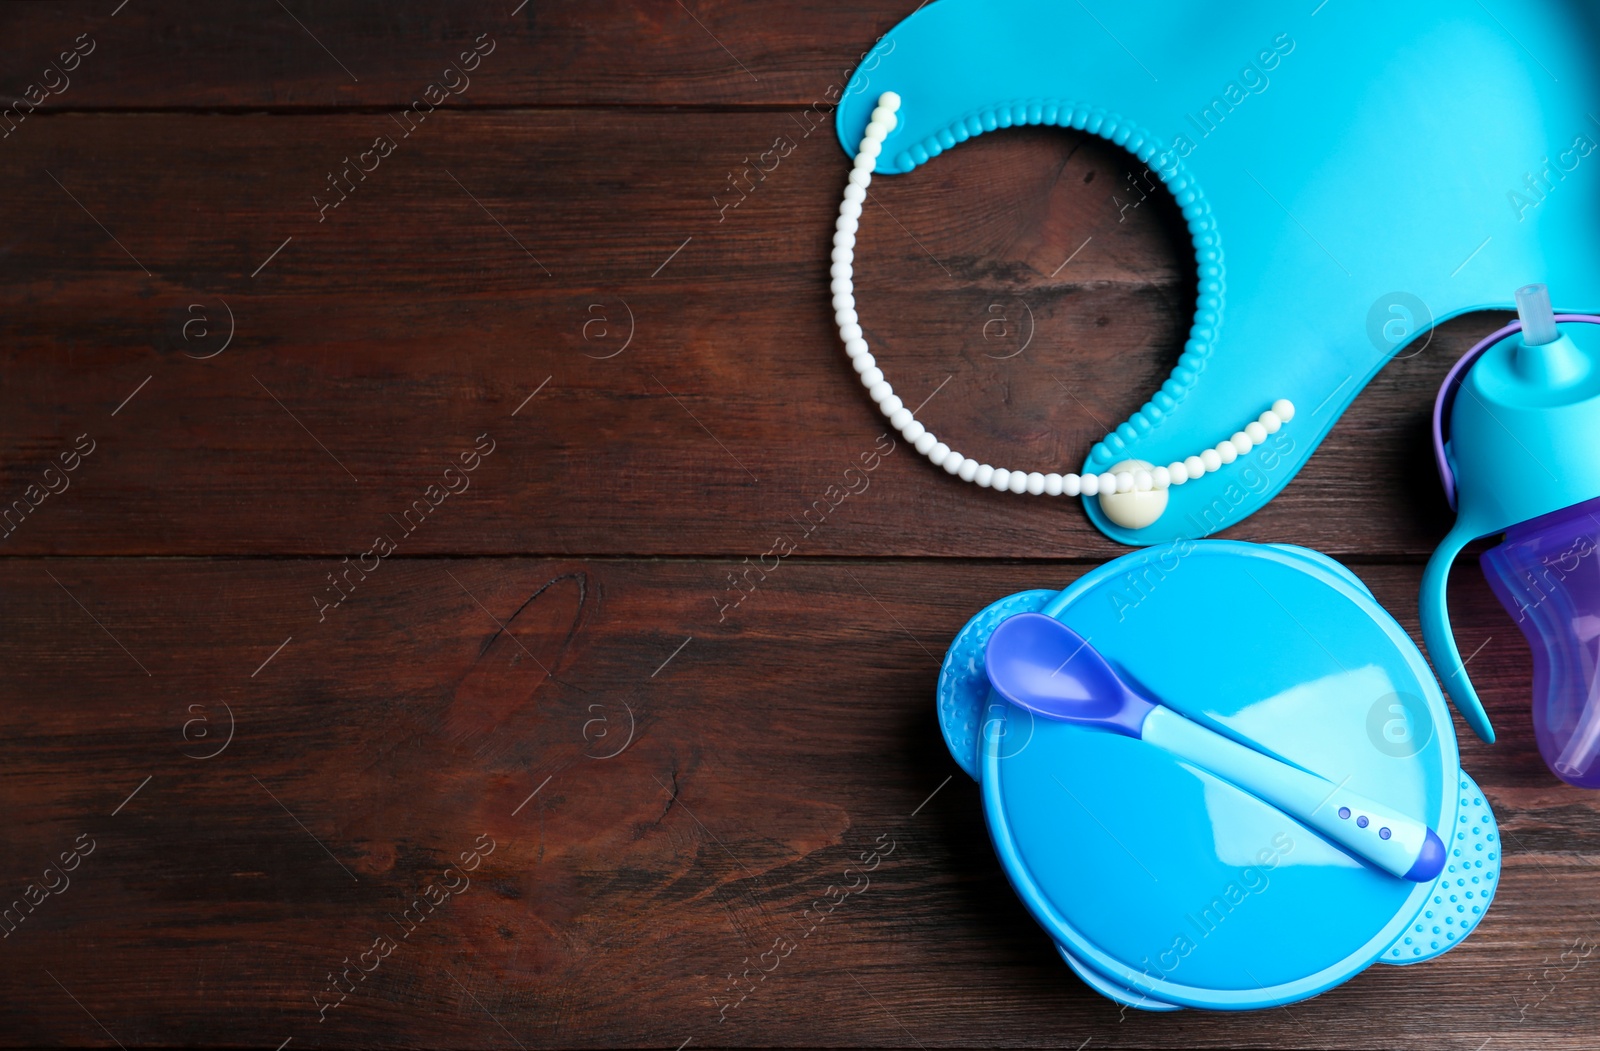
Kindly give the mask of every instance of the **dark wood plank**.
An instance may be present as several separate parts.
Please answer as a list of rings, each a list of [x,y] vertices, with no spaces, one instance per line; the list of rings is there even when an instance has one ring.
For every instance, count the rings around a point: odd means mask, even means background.
[[[826,492],[886,429],[838,349],[825,268],[835,199],[847,165],[831,141],[805,138],[738,209],[718,214],[728,169],[794,128],[786,114],[560,113],[436,115],[320,223],[315,205],[329,168],[395,126],[380,114],[299,117],[85,116],[32,124],[0,159],[9,180],[6,333],[3,495],[16,499],[80,433],[100,443],[68,493],[50,500],[2,546],[11,553],[192,554],[357,553],[480,433],[506,448],[440,526],[408,540],[408,553],[756,555]],[[862,243],[861,303],[895,384],[910,400],[941,391],[924,416],[959,447],[1002,463],[1073,469],[1107,423],[1123,420],[1165,377],[1189,323],[1194,287],[1176,217],[1158,202],[1123,216],[1114,199],[1128,158],[1114,147],[1067,133],[1037,130],[984,137],[912,176],[882,182]],[[1359,400],[1298,481],[1233,534],[1373,557],[1425,556],[1448,526],[1425,435],[1430,396],[1452,360],[1496,320],[1470,317],[1449,324],[1420,355],[1392,364]],[[808,541],[807,554],[1105,558],[1119,550],[1093,530],[1073,502],[996,495],[961,485],[901,449],[872,478],[879,484]],[[1033,343],[1021,355],[990,321],[1031,310]]]
[[[835,98],[878,37],[912,11],[914,3],[863,5],[800,0],[754,5],[718,0],[623,2],[616,0],[476,0],[441,5],[412,2],[360,5],[301,0],[266,5],[232,0],[207,5],[204,12],[115,0],[104,2],[15,4],[5,7],[0,56],[18,95],[31,83],[45,85],[48,65],[82,36],[86,55],[62,78],[47,77],[61,92],[50,96],[39,112],[114,108],[247,108],[400,107],[424,99],[429,84],[461,107],[553,105],[642,106],[757,104],[799,109]],[[486,52],[476,66],[458,56],[477,45]],[[468,68],[447,74],[452,61]]]
[[[1578,939],[1593,940],[1600,816],[1593,794],[1554,785],[1533,749],[1525,699],[1528,655],[1476,576],[1467,579],[1457,613],[1463,644],[1490,643],[1473,662],[1503,740],[1492,748],[1464,737],[1462,756],[1495,805],[1509,849],[1502,888],[1484,926],[1449,956],[1412,969],[1375,968],[1335,991],[1285,1011],[1126,1017],[1074,979],[1017,903],[991,854],[974,789],[943,752],[931,703],[939,655],[970,613],[1011,590],[1067,584],[1084,566],[789,559],[724,623],[712,608],[727,562],[390,559],[319,624],[310,598],[336,561],[8,559],[0,573],[0,736],[6,741],[4,889],[17,894],[83,832],[95,843],[66,886],[0,943],[0,1030],[6,1043],[248,1043],[258,1046],[516,1046],[942,1045],[1419,1047],[1587,1047],[1600,994],[1585,968],[1549,992],[1539,975]],[[799,937],[805,908],[882,834],[897,845],[865,888],[720,1023],[728,977],[780,936]],[[493,837],[494,853],[322,1023],[313,998],[381,934],[401,935],[395,919],[483,834]],[[1368,566],[1361,573],[1412,630],[1416,567]]]

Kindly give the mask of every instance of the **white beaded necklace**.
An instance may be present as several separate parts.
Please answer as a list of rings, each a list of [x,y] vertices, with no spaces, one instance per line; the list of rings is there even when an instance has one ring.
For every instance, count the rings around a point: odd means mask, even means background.
[[[896,395],[869,350],[855,308],[853,269],[855,238],[867,193],[885,138],[896,127],[901,99],[895,92],[885,92],[871,115],[845,189],[833,240],[831,282],[836,319],[846,351],[869,394],[896,430],[934,465],[959,478],[993,490],[1054,496],[1090,496],[1160,491],[1216,471],[1245,454],[1294,418],[1295,407],[1283,398],[1236,434],[1201,452],[1165,466],[1087,475],[1031,472],[993,467],[957,453],[924,427]]]

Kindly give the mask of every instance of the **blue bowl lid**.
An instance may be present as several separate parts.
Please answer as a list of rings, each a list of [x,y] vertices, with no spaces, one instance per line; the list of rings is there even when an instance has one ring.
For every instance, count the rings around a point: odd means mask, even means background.
[[[979,776],[991,835],[1008,877],[1037,920],[1080,970],[1091,969],[1102,983],[1161,1004],[1224,1009],[1273,1006],[1318,994],[1366,968],[1405,935],[1438,890],[1392,878],[1350,856],[1279,810],[1160,749],[1140,741],[1038,717],[993,702],[963,742],[962,725],[941,719],[959,762],[961,744]],[[1135,552],[1102,566],[1053,598],[1026,592],[984,612],[992,621],[1032,606],[1069,624],[1135,681],[1189,718],[1421,818],[1448,838],[1459,808],[1459,758],[1444,698],[1415,644],[1351,573],[1326,557],[1297,548],[1204,540]],[[941,715],[949,715],[947,683],[983,670],[953,648],[941,684]]]

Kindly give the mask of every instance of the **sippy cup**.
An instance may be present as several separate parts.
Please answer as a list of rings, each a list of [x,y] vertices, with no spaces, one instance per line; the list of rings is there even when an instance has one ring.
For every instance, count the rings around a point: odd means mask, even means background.
[[[1600,489],[1600,316],[1553,314],[1545,285],[1528,285],[1515,293],[1520,320],[1490,335],[1460,360],[1447,377],[1434,404],[1433,433],[1439,474],[1458,519],[1429,562],[1422,583],[1420,610],[1424,640],[1448,693],[1480,738],[1495,739],[1450,628],[1446,594],[1451,563],[1466,544],[1480,537],[1503,532],[1503,542],[1480,557],[1481,566],[1496,596],[1526,636],[1534,655],[1533,718],[1540,753],[1559,779],[1581,787],[1600,786]]]

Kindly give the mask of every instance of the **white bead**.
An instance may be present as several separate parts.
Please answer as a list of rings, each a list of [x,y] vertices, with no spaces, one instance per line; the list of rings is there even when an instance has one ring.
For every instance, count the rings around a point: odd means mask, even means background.
[[[951,451],[948,445],[942,442],[936,442],[927,452],[928,459],[936,466],[943,466]]]
[[[1189,467],[1185,461],[1176,461],[1168,466],[1167,470],[1171,479],[1171,484],[1175,486],[1185,484],[1191,477]]]
[[[1264,443],[1268,435],[1263,425],[1259,422],[1251,422],[1245,428],[1244,432],[1248,437],[1253,445],[1260,445]]]
[[[1008,491],[1017,494],[1021,494],[1027,492],[1028,480],[1027,473],[1013,469],[1009,480]]]
[[[1273,404],[1271,411],[1272,411],[1278,416],[1283,423],[1287,423],[1292,422],[1296,412],[1293,403],[1286,399],[1280,399]]]
[[[858,158],[868,158],[874,160],[881,154],[882,148],[882,142],[870,139],[864,139],[858,149]]]
[[[848,297],[852,306],[854,305],[853,284],[853,276],[841,278],[833,276],[830,283],[830,290],[836,299]]]
[[[843,194],[844,204],[841,208],[841,214],[847,214],[848,205],[855,205],[858,213],[861,205],[866,199],[866,188],[853,184],[847,186]]]
[[[1095,496],[1099,493],[1100,483],[1099,475],[1087,474],[1080,478],[1080,491],[1083,496]]]
[[[1109,472],[1100,475],[1100,483],[1099,487],[1102,494],[1112,494],[1118,491],[1119,484],[1116,474]]]
[[[907,442],[914,443],[921,439],[926,432],[925,427],[919,422],[912,418],[901,430],[902,436]]]
[[[868,124],[865,130],[865,137],[881,143],[893,129],[889,124],[879,121],[875,113],[873,118]]]
[[[1065,487],[1063,477],[1057,473],[1051,473],[1044,476],[1043,492],[1047,495],[1054,497],[1062,496]]]
[[[1220,455],[1216,449],[1206,449],[1198,456],[1203,465],[1203,472],[1206,473],[1214,472],[1220,469],[1222,462]]]
[[[835,279],[853,279],[853,268],[851,264],[847,262],[834,262],[830,268],[830,276]]]
[[[880,403],[880,408],[885,415],[892,415],[903,409],[903,401],[897,396],[892,395]]]
[[[861,374],[861,381],[864,387],[870,388],[884,381],[884,377],[881,370],[874,366],[868,369]]]
[[[853,236],[856,234],[859,228],[859,219],[841,215],[836,220],[836,233],[847,233]]]
[[[926,456],[938,443],[937,437],[930,432],[925,431],[913,444],[919,454]]]
[[[980,464],[975,472],[972,481],[978,486],[982,488],[987,488],[991,486],[995,470],[991,465],[985,464]]]
[[[858,338],[856,339],[848,340],[845,345],[847,354],[853,359],[869,355],[869,349],[867,343],[862,339]]]
[[[1156,489],[1167,489],[1172,485],[1170,469],[1165,467],[1156,467],[1151,471],[1152,487]]]
[[[891,412],[888,418],[892,428],[900,432],[913,418],[910,410],[903,407]]]
[[[894,112],[898,110],[902,104],[902,100],[898,93],[891,91],[883,93],[880,97],[879,104],[882,107]]]
[[[830,254],[833,262],[851,262],[853,258],[853,237],[848,244],[839,242],[840,237],[845,235],[836,234],[834,246]]]
[[[1133,473],[1126,471],[1116,472],[1113,476],[1116,482],[1116,492],[1121,493],[1126,493],[1134,491],[1135,485],[1135,479]]]
[[[1259,417],[1260,424],[1268,434],[1275,434],[1281,429],[1282,421],[1275,412],[1268,410]]]
[[[952,451],[947,457],[942,466],[947,473],[953,476],[958,474],[968,460],[960,454]]]
[[[856,306],[856,301],[852,291],[834,292],[832,302],[836,313],[845,310],[854,310]]]
[[[978,471],[981,466],[977,461],[970,458],[964,458],[957,475],[965,482],[975,482]]]
[[[887,381],[880,381],[869,388],[869,394],[873,401],[880,405],[888,399],[894,396],[892,387]]]
[[[1045,491],[1045,476],[1039,472],[1030,472],[1026,478],[1026,491],[1032,495],[1042,495]]]
[[[1246,433],[1242,431],[1234,434],[1229,440],[1238,454],[1242,456],[1247,454],[1253,448],[1254,444]]]
[[[1071,497],[1078,497],[1082,491],[1082,479],[1076,474],[1066,474],[1062,480],[1062,494]]]
[[[1151,471],[1141,469],[1133,472],[1133,492],[1150,492],[1155,488],[1153,475]]]
[[[854,311],[851,311],[847,314],[836,315],[836,321],[841,317],[848,319],[839,322],[841,339],[847,342],[854,339],[863,339],[864,335]]]
[[[875,359],[873,355],[869,353],[863,353],[853,358],[853,366],[858,374],[864,374],[870,369],[875,368]]]
[[[880,104],[873,109],[869,120],[872,122],[885,124],[891,127],[895,126],[898,120],[896,109]]]
[[[870,181],[871,177],[871,173],[858,168],[853,168],[849,178],[849,185],[862,187],[864,188]]]
[[[1208,466],[1203,455],[1193,455],[1185,459],[1184,463],[1190,479],[1198,479],[1214,468]],[[1220,459],[1216,462],[1220,467]]]
[[[1004,468],[999,468],[995,470],[989,486],[996,491],[1006,491],[1009,489],[1010,477],[1012,472]]]
[[[1238,458],[1238,451],[1230,440],[1225,440],[1217,444],[1215,449],[1222,464],[1231,464]]]

